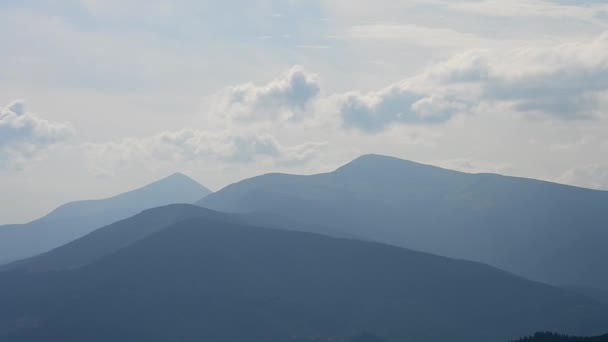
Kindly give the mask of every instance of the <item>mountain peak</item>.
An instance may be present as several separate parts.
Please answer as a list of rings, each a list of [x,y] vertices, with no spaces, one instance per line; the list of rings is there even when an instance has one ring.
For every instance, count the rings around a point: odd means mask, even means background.
[[[122,218],[133,215],[145,209],[175,203],[190,203],[205,196],[211,192],[210,190],[186,175],[177,172],[166,177],[133,190],[116,195],[108,198],[69,202],[59,207],[42,219],[47,220],[83,216],[84,214],[91,215],[95,213],[99,214],[102,212],[124,212],[125,214],[116,216]]]
[[[180,172],[175,172],[170,175],[164,178],[165,179],[188,179],[192,180],[191,178],[184,174]]]
[[[175,187],[180,188],[185,188],[198,189],[206,194],[211,192],[210,190],[199,183],[195,180],[184,174],[179,172],[176,172],[172,174],[138,189],[134,190],[135,191],[148,190],[157,188],[168,189]]]
[[[186,181],[197,182],[188,176],[180,172],[175,172],[165,177],[157,181],[157,182],[174,181]]]
[[[410,169],[415,168],[426,169],[431,168],[436,169],[438,168],[431,165],[422,164],[412,161],[384,155],[374,154],[365,154],[338,168],[336,172],[340,173],[347,172],[363,172],[396,171],[404,171],[404,169]]]

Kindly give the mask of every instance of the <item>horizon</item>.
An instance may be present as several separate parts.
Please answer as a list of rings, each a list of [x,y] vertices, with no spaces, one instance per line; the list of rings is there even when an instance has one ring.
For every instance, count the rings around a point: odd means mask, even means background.
[[[227,184],[215,190],[196,180],[196,178],[179,171],[174,172],[159,179],[146,183],[135,185],[135,187],[121,190],[119,193],[115,193],[105,197],[73,199],[61,204],[54,208],[30,220],[22,222],[0,222],[1,225],[26,224],[46,216],[65,205],[75,202],[104,200],[128,193],[135,192],[146,188],[157,183],[160,183],[176,176],[185,177],[213,193],[218,192],[226,188],[251,178],[263,177],[267,175],[278,174],[293,176],[308,176],[320,174],[331,173],[358,160],[363,157],[370,157],[368,156],[396,159],[403,162],[413,163],[420,166],[428,166],[448,171],[453,171],[473,175],[491,175],[528,180],[537,181],[586,190],[608,192],[608,190],[590,188],[548,180],[539,179],[493,172],[474,172],[470,171],[453,169],[439,165],[428,164],[419,162],[412,160],[399,158],[394,156],[371,153],[367,153],[359,156],[333,169],[319,172],[320,173],[310,173],[306,174],[300,173],[286,173],[272,172],[256,175]]]
[[[213,190],[237,181],[268,172],[311,174],[331,170],[365,153],[379,153],[466,172],[498,173],[603,190],[608,190],[608,164],[602,159],[608,150],[608,3],[588,0],[448,1],[317,1],[197,2],[188,0],[155,2],[74,0],[59,3],[44,0],[0,3],[0,36],[4,42],[0,62],[0,215],[2,222],[27,222],[66,202],[80,198],[103,198],[180,171]]]

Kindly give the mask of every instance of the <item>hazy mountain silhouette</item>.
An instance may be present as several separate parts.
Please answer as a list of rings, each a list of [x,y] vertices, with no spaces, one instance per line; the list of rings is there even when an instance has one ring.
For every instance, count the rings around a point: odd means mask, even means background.
[[[576,284],[608,289],[608,273],[604,270],[608,252],[604,242],[608,240],[608,192],[585,189],[536,180],[489,174],[469,174],[378,155],[365,155],[332,172],[308,176],[269,174],[245,180],[229,186],[201,200],[198,204],[216,210],[232,212],[262,212],[277,213],[299,221],[325,225],[337,231],[344,231],[370,239],[447,256],[485,262],[530,278],[554,284]]]
[[[367,330],[389,341],[407,341],[502,342],[538,331],[558,331],[578,335],[597,334],[608,329],[608,306],[576,294],[522,278],[483,264],[446,258],[376,243],[292,231],[252,227],[225,221],[225,214],[209,213],[203,218],[191,219],[157,231],[86,266],[70,270],[32,273],[15,271],[0,273],[0,340],[16,342],[43,341],[115,341],[223,341],[255,342],[290,341],[295,336],[323,336],[342,340]]]
[[[191,203],[210,193],[208,189],[183,174],[177,173],[138,189],[105,199],[72,202],[61,206],[47,215],[30,223],[0,226],[0,264],[35,255],[52,249],[84,235],[99,227],[134,215],[146,209],[173,203]]]
[[[304,231],[325,230],[321,228],[304,226],[289,220],[276,216],[257,214],[227,214],[213,211],[190,204],[173,204],[143,211],[139,214],[98,229],[86,235],[48,252],[29,258],[0,266],[0,271],[18,270],[30,272],[36,272],[71,269],[87,265],[103,257],[111,254],[166,227],[188,219],[199,218],[212,218],[219,222],[228,222],[268,227],[283,228]]]

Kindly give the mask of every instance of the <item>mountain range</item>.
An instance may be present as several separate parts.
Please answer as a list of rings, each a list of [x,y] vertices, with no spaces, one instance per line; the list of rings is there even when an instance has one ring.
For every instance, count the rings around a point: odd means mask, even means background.
[[[313,175],[268,174],[240,181],[214,193],[182,174],[175,174],[148,186],[106,199],[67,203],[40,219],[27,224],[0,226],[0,323],[0,341],[86,341],[343,342],[399,342],[403,341],[504,342],[526,336],[522,342],[601,341],[608,330],[608,273],[604,268],[608,253],[603,245],[608,239],[608,193],[541,181],[493,174],[469,174],[384,156],[365,155],[331,172]],[[577,338],[536,331],[556,331],[574,336],[600,336],[593,338]]]
[[[0,226],[0,265],[16,260],[36,255],[45,252],[69,242],[107,224],[132,216],[146,209],[173,203],[191,203],[212,192],[183,174],[177,173],[138,189],[104,199],[70,202],[59,207],[47,215],[29,223]]]
[[[327,227],[336,232],[435,254],[487,263],[530,279],[558,285],[608,289],[608,273],[605,268],[608,252],[604,242],[608,240],[608,192],[580,188],[537,180],[489,174],[469,174],[380,155],[365,155],[331,172],[306,176],[282,174],[268,174],[240,181],[202,199],[196,204],[219,211],[241,213],[252,212],[276,214],[307,224]]]
[[[557,331],[579,335],[598,334],[608,330],[608,305],[568,291],[528,280],[483,264],[438,256],[374,242],[332,237],[286,229],[263,228],[243,223],[243,216],[219,213],[189,205],[174,205],[150,210],[97,231],[60,248],[70,252],[42,255],[51,259],[46,265],[68,262],[67,267],[33,268],[17,268],[0,273],[0,340],[16,342],[43,341],[191,341],[240,342],[285,341],[300,337],[319,336],[338,341],[368,331],[389,341],[506,341],[538,331]],[[84,256],[79,262],[69,263],[80,255]]]

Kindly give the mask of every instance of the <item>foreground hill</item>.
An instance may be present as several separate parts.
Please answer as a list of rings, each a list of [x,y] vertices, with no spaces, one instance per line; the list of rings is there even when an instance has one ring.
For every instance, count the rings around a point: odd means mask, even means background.
[[[61,206],[46,216],[27,224],[9,225],[0,226],[0,264],[35,255],[52,249],[84,235],[101,226],[129,217],[149,208],[174,203],[191,203],[210,193],[208,189],[183,174],[175,174],[168,177],[138,189],[106,199],[71,202]]]
[[[599,289],[590,287],[580,286],[563,286],[563,288],[569,291],[575,292],[603,302],[608,303],[608,290]]]
[[[253,342],[292,341],[313,336],[343,340],[367,331],[390,341],[407,341],[502,342],[538,331],[559,331],[578,335],[596,334],[608,330],[608,307],[583,296],[521,278],[482,264],[451,259],[371,242],[334,238],[307,233],[253,227],[223,220],[226,216],[210,213],[203,217],[187,220],[157,231],[85,266],[65,271],[27,273],[16,271],[0,273],[0,340],[16,342],[43,341],[176,341]]]
[[[608,342],[608,334],[606,335],[591,337],[573,337],[565,335],[553,333],[536,333],[534,336],[523,338],[516,341],[517,342]]]
[[[73,269],[87,265],[134,243],[167,227],[185,220],[197,218],[211,218],[218,222],[249,224],[260,226],[282,228],[303,231],[326,231],[324,227],[305,226],[290,221],[278,216],[255,214],[227,214],[213,211],[190,204],[174,204],[146,210],[134,216],[95,230],[89,234],[42,254],[29,258],[17,261],[0,267],[0,271],[7,271],[16,270],[28,272],[40,272]]]
[[[605,268],[608,252],[605,243],[608,239],[608,192],[591,190],[534,180],[489,174],[468,174],[384,156],[368,155],[359,158],[333,172],[308,176],[269,174],[245,180],[229,186],[201,200],[198,204],[216,210],[234,212],[260,212],[277,213],[296,220],[313,224],[324,224],[332,229],[374,240],[448,256],[484,262],[529,278],[558,285],[576,285],[604,289],[608,289],[608,273]]]

